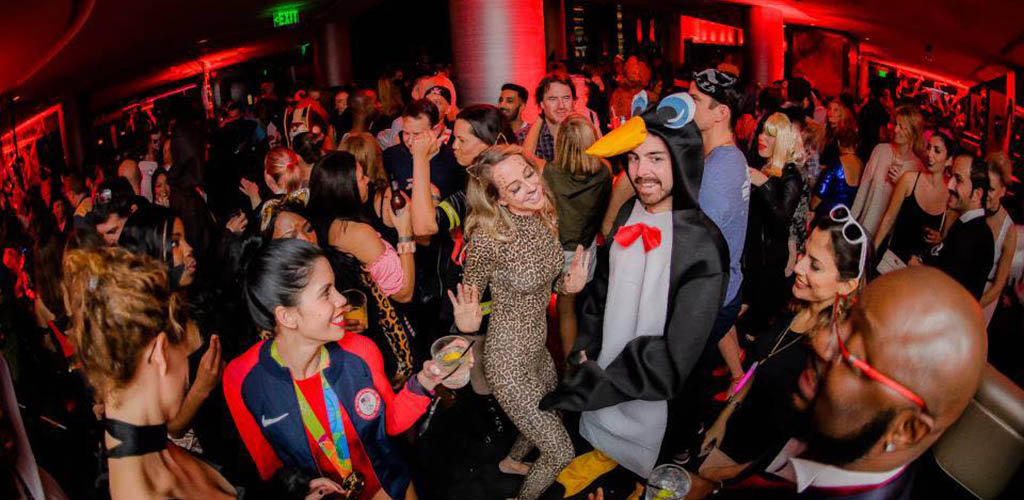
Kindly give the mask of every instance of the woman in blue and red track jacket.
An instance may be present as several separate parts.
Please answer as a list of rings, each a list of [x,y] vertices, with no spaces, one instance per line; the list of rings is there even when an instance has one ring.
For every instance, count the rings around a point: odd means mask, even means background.
[[[249,309],[255,323],[273,334],[273,338],[259,343],[227,365],[223,384],[228,404],[239,431],[264,481],[284,466],[330,479],[344,490],[362,492],[349,498],[403,500],[410,481],[407,469],[387,438],[406,431],[423,415],[431,401],[434,387],[443,376],[431,361],[395,395],[388,382],[379,350],[370,339],[344,330],[345,299],[335,289],[333,272],[321,249],[298,239],[270,241],[247,267],[244,287]]]

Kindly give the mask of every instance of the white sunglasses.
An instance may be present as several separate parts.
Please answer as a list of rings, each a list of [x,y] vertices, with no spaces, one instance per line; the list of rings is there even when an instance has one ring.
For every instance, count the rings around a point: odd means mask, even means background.
[[[852,245],[861,244],[860,258],[857,278],[860,279],[863,275],[865,267],[867,255],[867,233],[860,224],[856,221],[848,207],[843,204],[838,204],[830,210],[829,215],[832,220],[838,223],[843,223],[841,232],[845,240]]]

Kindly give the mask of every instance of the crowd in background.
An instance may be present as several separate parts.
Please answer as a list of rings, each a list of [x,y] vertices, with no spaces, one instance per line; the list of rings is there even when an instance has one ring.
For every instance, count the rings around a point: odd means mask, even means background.
[[[1011,357],[1020,345],[1023,285],[1014,168],[1005,154],[965,150],[955,108],[908,83],[893,91],[874,81],[867,97],[825,96],[798,75],[760,89],[744,87],[735,67],[673,72],[660,57],[631,57],[572,68],[555,61],[536,88],[510,83],[495,89],[493,103],[460,103],[450,72],[388,71],[373,84],[328,88],[264,81],[253,103],[225,102],[209,120],[197,104],[183,100],[128,133],[114,157],[91,156],[84,168],[25,177],[14,164],[1,169],[0,345],[6,389],[0,396],[0,463],[18,463],[17,473],[0,472],[1,498],[189,498],[407,498],[446,499],[627,498],[656,465],[672,460],[690,470],[696,492],[741,484],[729,467],[750,463],[771,474],[763,451],[793,450],[786,438],[813,429],[806,441],[819,462],[842,467],[871,455],[894,470],[914,461],[964,408],[985,357],[986,327],[989,361],[1020,383],[1022,371]],[[869,364],[905,360],[890,400],[909,393],[915,417],[882,409],[852,438],[832,424],[860,421],[843,406],[819,408],[849,395],[830,375],[848,354],[834,345],[834,325],[860,324],[869,310],[884,322],[893,309],[983,332],[968,341],[931,331],[903,338],[863,337],[851,350],[874,345]],[[614,421],[644,422],[651,406],[621,406],[633,401],[670,403],[647,452],[616,454]],[[453,372],[444,371],[431,349],[436,340],[460,334],[469,363]],[[952,342],[968,342],[943,371],[903,352]],[[607,147],[641,125],[663,140],[661,150]],[[611,417],[574,388],[618,393],[611,408],[634,408]],[[712,263],[718,282],[673,273],[681,261]],[[662,106],[688,106],[696,115],[679,130],[660,113]],[[666,363],[637,343],[666,331]],[[628,376],[615,374],[621,351],[647,360]],[[986,324],[977,325],[960,286],[980,304]],[[821,396],[802,375],[808,363],[818,368]],[[657,213],[687,213],[696,233]],[[577,484],[570,471],[581,467],[602,480]],[[678,254],[690,245],[720,249],[699,257]],[[676,303],[694,308],[691,325],[677,318]],[[362,322],[342,315],[361,302],[367,314]],[[636,269],[615,264],[630,254],[647,262]],[[962,367],[963,380],[943,387],[952,366]],[[624,244],[623,227],[638,220],[644,225]],[[909,437],[894,430],[896,419],[921,432]],[[689,332],[685,350],[669,333],[676,328]],[[612,317],[631,308],[642,314],[624,323]],[[531,100],[541,113],[532,123],[525,112]],[[618,330],[632,332],[617,345],[609,340]],[[634,389],[616,376],[643,378]],[[867,413],[882,404],[874,400],[857,406]],[[921,269],[934,266],[959,284]],[[677,419],[673,401],[688,407]]]

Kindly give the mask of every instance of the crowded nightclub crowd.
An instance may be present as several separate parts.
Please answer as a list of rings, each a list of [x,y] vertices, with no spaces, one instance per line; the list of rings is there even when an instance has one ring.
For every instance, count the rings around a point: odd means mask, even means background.
[[[913,84],[890,88],[873,80],[869,96],[825,96],[799,75],[760,89],[747,84],[731,63],[670,74],[641,56],[581,68],[553,62],[537,86],[502,85],[489,103],[459,102],[450,72],[389,71],[373,85],[329,88],[265,81],[253,102],[225,102],[213,116],[184,98],[122,137],[115,157],[95,156],[86,168],[59,172],[44,165],[30,176],[16,163],[3,167],[0,206],[3,405],[0,409],[0,498],[520,499],[637,499],[724,498],[909,498],[929,449],[965,410],[989,360],[1012,377],[1019,376],[1013,339],[1022,326],[1013,267],[1020,207],[1009,202],[1015,178],[1007,155],[964,148],[954,105],[921,97]]]

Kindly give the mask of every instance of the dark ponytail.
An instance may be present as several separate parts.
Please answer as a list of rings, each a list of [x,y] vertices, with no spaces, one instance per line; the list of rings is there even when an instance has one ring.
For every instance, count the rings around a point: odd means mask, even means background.
[[[325,257],[323,251],[318,247],[299,239],[280,239],[267,242],[250,261],[246,267],[244,287],[247,306],[254,323],[262,330],[273,332],[276,325],[274,310],[277,306],[296,306],[298,296],[308,284],[311,276],[313,265],[317,258]]]

